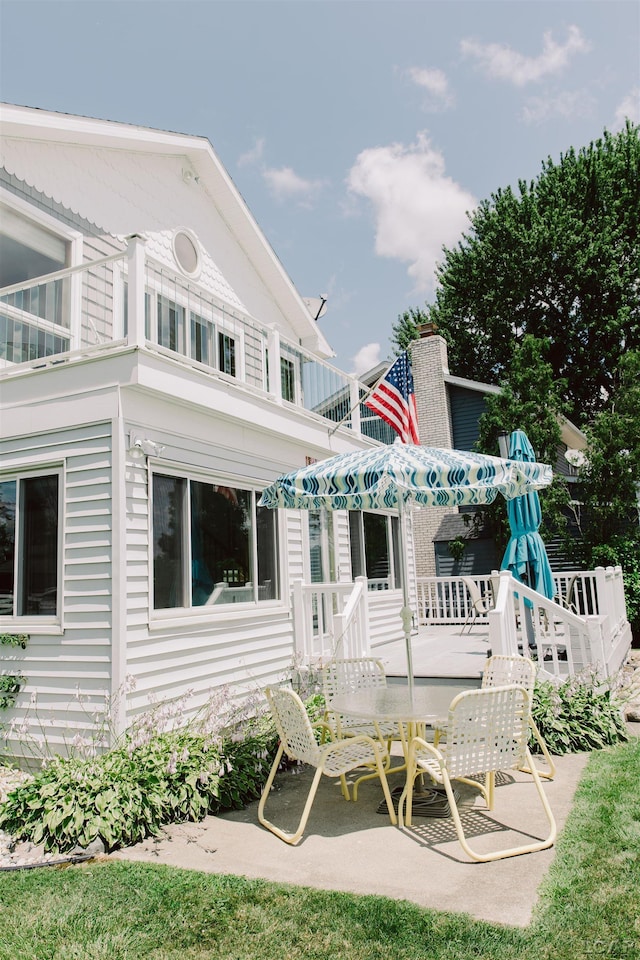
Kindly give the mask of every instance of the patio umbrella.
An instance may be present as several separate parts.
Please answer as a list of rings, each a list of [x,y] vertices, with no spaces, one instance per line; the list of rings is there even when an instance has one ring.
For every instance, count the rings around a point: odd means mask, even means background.
[[[400,517],[400,535],[404,539],[403,514],[407,503],[422,506],[456,506],[491,503],[500,494],[509,499],[548,485],[553,477],[551,467],[539,463],[513,461],[474,453],[412,445],[397,441],[391,445],[338,455],[283,475],[263,491],[260,505],[272,508],[362,510],[398,510]],[[408,599],[405,545],[403,541],[400,546],[403,605],[401,613],[406,645],[409,684],[413,679],[410,632],[412,619]]]
[[[516,579],[552,600],[555,593],[555,587],[545,545],[538,531],[541,521],[541,513],[540,500],[535,489],[509,500],[507,507],[511,534],[500,568],[510,570]],[[523,463],[535,463],[535,454],[527,436],[523,431],[517,430],[511,433],[509,440],[509,459]]]

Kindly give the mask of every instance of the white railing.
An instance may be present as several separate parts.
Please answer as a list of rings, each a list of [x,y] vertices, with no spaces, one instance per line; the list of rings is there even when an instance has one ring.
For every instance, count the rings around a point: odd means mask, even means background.
[[[418,577],[417,584],[418,623],[422,626],[440,624],[449,624],[464,623],[473,611],[470,595],[460,577]],[[483,596],[491,593],[491,576],[473,576],[472,578],[477,584]],[[486,615],[479,614],[476,623],[487,623]]]
[[[126,250],[0,289],[0,372],[6,376],[64,361],[72,362],[110,346],[130,345],[180,357],[184,362],[215,377],[234,380],[272,396],[279,403],[290,403],[320,417],[381,442],[392,442],[388,426],[359,403],[368,390],[367,386],[296,344],[288,341],[240,309],[229,304],[149,256],[140,237],[130,238]]]
[[[292,590],[295,656],[307,663],[330,659],[336,656],[345,658],[366,656],[368,651],[367,579],[359,576],[354,583],[322,583],[306,584],[299,580],[293,583]]]
[[[609,677],[619,669],[629,652],[632,634],[624,611],[619,610],[622,575],[620,568],[599,568],[592,573],[586,573],[580,583],[601,585],[601,591],[590,594],[585,590],[591,608],[599,612],[579,613],[547,598],[517,581],[506,570],[500,574],[494,607],[488,613],[489,643],[494,653],[513,654],[527,650],[535,655],[542,670],[557,677],[570,676],[591,667],[601,678]]]

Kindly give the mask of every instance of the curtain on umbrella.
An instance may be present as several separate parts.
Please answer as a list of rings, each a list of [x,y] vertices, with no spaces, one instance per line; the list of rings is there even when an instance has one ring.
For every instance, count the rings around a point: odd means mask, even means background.
[[[541,521],[541,510],[539,497],[536,490],[532,490],[508,501],[507,508],[511,534],[502,562],[501,568],[510,570],[514,577],[550,599],[555,596],[555,587],[545,545],[538,531]],[[525,464],[535,462],[535,455],[527,435],[522,431],[516,430],[509,437],[509,459]]]
[[[391,445],[336,456],[281,476],[263,491],[260,505],[272,508],[362,510],[399,510],[401,535],[404,539],[403,511],[407,502],[424,506],[456,506],[490,503],[501,493],[508,500],[547,485],[552,481],[552,468],[541,463],[509,460],[474,453],[417,446],[397,441]],[[402,569],[403,607],[401,613],[407,650],[408,676],[412,682],[411,646],[410,642],[411,612],[408,601],[405,540],[400,545]]]

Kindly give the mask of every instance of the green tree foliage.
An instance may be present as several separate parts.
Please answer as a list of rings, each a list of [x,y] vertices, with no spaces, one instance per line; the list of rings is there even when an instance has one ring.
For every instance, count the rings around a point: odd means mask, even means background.
[[[480,417],[478,447],[481,451],[495,455],[499,453],[498,437],[501,432],[511,433],[515,429],[525,430],[539,461],[554,464],[561,438],[559,422],[567,407],[563,398],[566,388],[564,382],[554,380],[553,370],[547,358],[549,343],[526,334],[521,343],[517,345],[503,379],[500,393],[488,395],[486,399],[486,412]],[[547,536],[564,535],[566,528],[566,510],[569,500],[568,488],[562,477],[556,475],[551,486],[540,492],[543,519],[542,534]],[[508,524],[503,503],[498,503],[483,509],[484,523],[488,522],[499,549],[505,546],[509,536]]]
[[[579,467],[575,511],[582,538],[574,545],[578,560],[588,567],[621,564],[624,574],[628,614],[636,636],[640,636],[640,424],[640,351],[629,351],[620,360],[615,372],[613,389],[606,408],[598,413],[586,430],[588,442],[584,464]]]
[[[398,316],[398,321],[392,325],[392,335],[391,339],[394,346],[394,351],[397,355],[406,350],[410,343],[419,338],[419,326],[430,321],[429,308],[425,310],[418,308],[411,308]]]
[[[556,163],[547,159],[537,180],[498,190],[471,215],[471,231],[465,234],[455,249],[447,250],[439,268],[436,301],[426,312],[449,344],[452,370],[458,375],[485,382],[500,382],[508,371],[514,351],[527,333],[549,342],[548,358],[556,381],[565,382],[569,418],[581,427],[604,405],[614,386],[614,370],[623,351],[640,348],[640,285],[637,278],[640,261],[640,128],[629,124],[616,135],[605,132],[602,138],[577,151],[572,148]],[[408,311],[399,332],[408,334],[415,311]]]

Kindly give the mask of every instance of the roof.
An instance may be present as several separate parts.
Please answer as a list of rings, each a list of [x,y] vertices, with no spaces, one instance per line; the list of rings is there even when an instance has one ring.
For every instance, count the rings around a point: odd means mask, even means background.
[[[293,335],[304,347],[326,358],[334,353],[207,138],[154,129],[135,125],[0,103],[1,160],[8,171],[66,207],[115,234],[147,233],[181,225],[194,229],[211,253],[230,284],[246,302],[252,294],[262,310],[247,301],[247,307],[261,321],[270,309],[283,335]],[[262,284],[249,282],[249,295],[238,283],[239,264],[225,261],[224,242],[232,237]],[[107,182],[114,183],[110,196],[100,198],[99,186]],[[171,190],[167,190],[167,171],[174,173]],[[213,225],[212,206],[216,209],[220,222]]]

